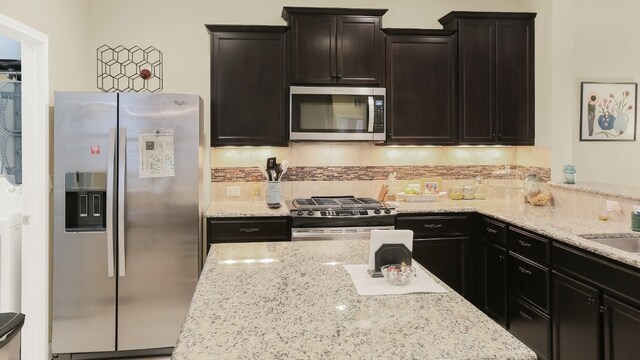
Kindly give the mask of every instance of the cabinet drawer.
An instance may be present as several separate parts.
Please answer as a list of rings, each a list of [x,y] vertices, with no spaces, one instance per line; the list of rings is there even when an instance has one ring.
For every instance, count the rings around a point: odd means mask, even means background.
[[[549,311],[549,298],[550,276],[549,269],[512,253],[510,253],[508,265],[509,271],[509,287],[512,294],[516,294],[538,306],[547,312]]]
[[[549,317],[543,313],[533,308],[516,298],[513,298],[509,305],[509,319],[510,323],[509,330],[512,334],[536,352],[539,359],[550,359],[550,327],[551,325]]]
[[[508,231],[508,246],[509,250],[521,255],[546,264],[549,262],[550,241],[547,239],[535,234],[516,228],[510,227]]]
[[[481,238],[484,238],[489,240],[504,247],[507,247],[506,240],[506,231],[507,225],[487,218],[482,218],[479,225],[478,234]]]
[[[207,229],[207,238],[209,243],[242,242],[271,241],[286,241],[290,239],[290,231],[287,218],[243,218],[241,219],[226,219],[222,220],[216,219],[209,219]]]
[[[469,220],[468,215],[447,215],[445,216],[435,215],[433,216],[408,216],[396,218],[396,229],[406,229],[414,231],[414,238],[423,237],[460,236],[466,236],[469,232]]]

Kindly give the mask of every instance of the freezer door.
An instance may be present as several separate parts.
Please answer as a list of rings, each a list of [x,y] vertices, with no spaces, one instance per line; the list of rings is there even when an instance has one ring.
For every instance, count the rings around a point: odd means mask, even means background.
[[[198,278],[199,214],[198,204],[199,172],[199,97],[192,94],[131,94],[120,94],[120,133],[126,137],[126,163],[118,165],[125,171],[124,184],[120,183],[120,188],[123,192],[124,204],[120,202],[119,207],[125,210],[118,215],[124,220],[119,235],[118,270],[118,350],[149,349],[175,346],[180,329],[186,315]]]
[[[55,92],[54,132],[54,169],[53,270],[52,353],[114,351],[116,347],[116,278],[108,273],[114,269],[113,251],[113,242],[108,241],[107,231],[103,229],[79,232],[65,230],[65,192],[65,173],[98,173],[113,179],[113,168],[109,170],[109,154],[115,155],[115,133],[117,125],[117,98],[115,94],[101,93],[67,93]],[[108,185],[107,197],[114,195],[113,183]],[[107,220],[107,225],[113,225],[113,218]],[[109,201],[108,210],[113,210]]]

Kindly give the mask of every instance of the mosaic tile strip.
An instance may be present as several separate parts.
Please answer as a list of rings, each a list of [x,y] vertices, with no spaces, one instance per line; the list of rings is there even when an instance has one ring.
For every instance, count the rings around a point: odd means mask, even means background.
[[[408,165],[406,166],[307,166],[291,167],[283,177],[282,181],[352,181],[385,180],[390,172],[396,172],[396,179],[401,180],[429,177],[439,177],[449,180],[473,178],[479,176],[489,179],[494,171],[504,166],[486,165]],[[211,182],[256,182],[265,180],[263,176],[255,167],[222,167],[211,169]],[[526,174],[532,172],[537,173],[543,181],[550,181],[550,168],[523,166],[511,166]]]

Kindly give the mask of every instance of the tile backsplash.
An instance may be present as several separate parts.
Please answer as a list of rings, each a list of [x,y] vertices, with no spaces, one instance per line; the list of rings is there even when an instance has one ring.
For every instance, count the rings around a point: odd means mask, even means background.
[[[458,182],[481,176],[488,179],[493,171],[508,164],[526,173],[533,171],[548,180],[550,173],[550,162],[549,149],[542,147],[506,147],[502,146],[448,147],[403,147],[379,146],[368,143],[292,143],[288,148],[260,147],[212,148],[212,194],[214,200],[253,200],[253,184],[263,182],[263,177],[257,168],[265,166],[267,157],[276,156],[279,163],[286,158],[290,163],[290,168],[283,178],[283,198],[288,199],[313,195],[340,195],[375,196],[389,173],[396,172],[398,180],[408,181],[428,177],[440,177],[449,182]],[[225,197],[225,187],[232,186],[241,186],[241,197]],[[260,192],[264,196],[263,183]]]

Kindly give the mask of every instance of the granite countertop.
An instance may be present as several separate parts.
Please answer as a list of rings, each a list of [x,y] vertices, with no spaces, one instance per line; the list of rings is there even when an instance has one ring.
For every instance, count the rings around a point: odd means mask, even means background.
[[[611,196],[629,200],[640,201],[640,187],[638,186],[623,185],[598,182],[578,182],[575,184],[569,184],[550,182],[546,183],[550,186],[559,188],[572,190],[601,195],[607,196]]]
[[[237,359],[523,359],[537,359],[533,352],[455,292],[422,294],[374,296],[358,296],[350,277],[341,264],[365,264],[368,260],[369,241],[356,240],[341,241],[221,244],[215,244],[209,254],[178,341],[172,356],[172,360]]]
[[[533,206],[529,204],[524,204],[518,196],[506,199],[460,200],[441,199],[435,202],[395,202],[390,204],[396,207],[399,214],[408,213],[424,213],[477,212],[514,225],[607,257],[635,267],[640,268],[640,255],[627,252],[589,240],[587,239],[606,236],[615,237],[640,237],[640,233],[631,231],[629,227],[620,222],[612,221],[600,221],[594,218],[578,217],[571,212],[550,206]],[[226,202],[212,203],[205,216],[213,217],[236,216],[289,216],[289,211],[285,204],[279,209],[275,210],[267,208],[264,202]]]
[[[284,203],[279,209],[272,209],[267,206],[266,202],[262,201],[224,201],[222,202],[211,202],[204,215],[206,217],[253,217],[276,216],[290,216],[289,210]]]

